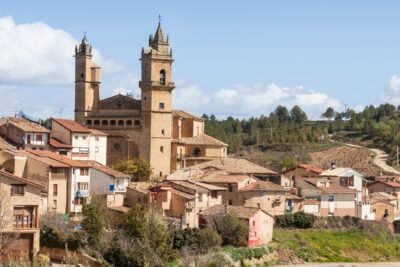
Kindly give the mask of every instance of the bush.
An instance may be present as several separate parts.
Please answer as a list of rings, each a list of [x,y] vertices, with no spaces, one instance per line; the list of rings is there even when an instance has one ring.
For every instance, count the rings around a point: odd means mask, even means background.
[[[221,236],[214,230],[210,228],[199,229],[197,228],[188,228],[184,229],[175,230],[172,234],[171,239],[172,244],[172,248],[180,250],[184,248],[190,250],[194,251],[203,252],[207,251],[217,246],[221,245],[222,241]]]
[[[393,221],[394,232],[396,233],[400,233],[400,220],[397,220]]]
[[[280,215],[275,217],[275,225],[282,228],[299,228],[303,229],[312,228],[316,220],[316,216],[314,215],[305,213],[301,211],[302,212],[297,212],[293,214]]]
[[[44,225],[41,230],[40,240],[40,244],[47,247],[52,248],[58,248],[63,249],[67,248],[70,250],[75,251],[84,246],[84,237],[79,233],[75,233],[71,236],[67,236],[65,237],[56,230],[49,226],[45,225]]]
[[[268,253],[267,249],[265,247],[245,248],[239,248],[231,246],[224,246],[226,247],[222,247],[217,251],[221,252],[225,252],[231,256],[234,261],[243,261],[249,259],[249,260],[253,258],[258,259],[262,258],[264,255]]]

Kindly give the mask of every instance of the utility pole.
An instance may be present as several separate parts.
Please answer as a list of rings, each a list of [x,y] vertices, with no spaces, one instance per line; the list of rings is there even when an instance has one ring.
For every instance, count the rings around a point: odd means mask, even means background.
[[[397,157],[396,161],[398,167],[399,165],[399,147],[397,144],[396,149],[396,153]]]
[[[273,129],[271,125],[270,130],[270,135],[272,141],[273,133]]]

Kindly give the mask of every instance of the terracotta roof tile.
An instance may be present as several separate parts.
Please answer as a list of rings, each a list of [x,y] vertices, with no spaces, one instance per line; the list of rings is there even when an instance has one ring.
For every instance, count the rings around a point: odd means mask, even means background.
[[[46,191],[45,185],[41,183],[34,181],[33,180],[24,178],[14,175],[2,170],[0,170],[0,175],[10,178],[17,181],[31,185],[40,189],[43,191]]]
[[[56,122],[68,130],[72,132],[81,133],[86,133],[90,134],[91,132],[91,130],[72,120],[64,119],[52,118],[52,120]]]
[[[173,110],[172,113],[173,116],[178,117],[184,118],[187,119],[191,119],[204,121],[206,120],[202,118],[189,113],[182,110]]]
[[[183,138],[179,141],[181,142],[188,145],[200,145],[219,146],[228,146],[227,144],[223,142],[208,135],[204,134],[199,134],[199,135],[192,137],[187,138]]]
[[[206,209],[201,212],[201,215],[208,216],[222,216],[228,214],[233,214],[237,216],[242,219],[248,219],[255,215],[258,211],[261,211],[271,216],[272,217],[271,215],[261,209],[252,207],[235,206],[227,205],[215,205]]]
[[[315,173],[318,174],[322,173],[325,170],[317,166],[309,164],[298,164],[297,167],[298,168],[304,169]],[[284,172],[285,173],[289,171],[295,170],[297,168],[295,167],[289,169]]]
[[[281,186],[278,185],[274,183],[267,181],[257,181],[259,182],[252,183],[239,190],[240,191],[279,191],[286,192],[287,190]]]
[[[50,146],[51,146],[55,148],[59,148],[72,149],[72,146],[67,144],[63,143],[60,141],[54,138],[50,138],[50,143],[49,141]]]
[[[357,190],[344,187],[334,184],[332,184],[328,187],[319,187],[320,190],[321,188],[322,193],[342,193],[355,194]]]
[[[300,197],[290,193],[287,193],[286,195],[286,199],[297,200],[302,200],[304,199]]]
[[[231,175],[227,174],[222,174],[218,172],[214,171],[215,175],[213,175],[209,174],[199,178],[200,181],[208,183],[237,183],[246,179],[252,178],[249,176],[244,174],[240,174],[234,175],[236,174]],[[255,178],[253,178],[253,179],[257,179]]]
[[[99,171],[107,174],[115,178],[129,178],[130,176],[124,173],[118,171],[106,166],[95,161],[84,161],[86,162],[88,167],[95,169]]]
[[[83,161],[73,160],[68,158],[64,156],[62,156],[50,151],[32,150],[25,150],[28,152],[34,155],[41,157],[46,157],[51,159],[62,163],[68,165],[72,167],[81,168],[87,168],[88,166],[87,162]]]
[[[11,117],[0,118],[0,125],[6,124],[7,122],[11,124],[25,132],[48,133],[50,133],[50,130],[44,127],[37,123],[35,123],[23,118]]]

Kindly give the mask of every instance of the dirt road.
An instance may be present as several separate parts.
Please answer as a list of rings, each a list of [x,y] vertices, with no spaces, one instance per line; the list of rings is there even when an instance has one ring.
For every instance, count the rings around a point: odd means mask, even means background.
[[[357,145],[346,143],[339,142],[337,141],[332,140],[330,141],[335,142],[343,144],[347,146],[352,147],[360,148],[368,150],[374,153],[375,155],[374,160],[373,158],[373,163],[381,169],[386,173],[392,173],[390,174],[400,175],[400,171],[398,171],[392,167],[386,164],[386,161],[388,157],[388,154],[382,150],[374,148],[369,148]]]

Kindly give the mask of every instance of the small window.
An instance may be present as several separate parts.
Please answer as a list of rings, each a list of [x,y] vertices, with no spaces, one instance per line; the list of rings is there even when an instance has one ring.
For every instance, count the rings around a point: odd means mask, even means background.
[[[88,176],[89,174],[89,169],[87,168],[80,168],[80,175],[83,176]]]
[[[53,207],[51,208],[56,209],[57,207],[57,201],[55,198],[53,201]]]
[[[11,194],[14,196],[23,196],[25,192],[25,185],[12,185],[11,190]]]
[[[260,210],[261,204],[260,203],[257,203],[257,206]]]
[[[228,200],[228,205],[233,205],[233,200],[231,199]]]
[[[121,145],[119,143],[115,143],[113,147],[114,147],[114,150],[120,150],[121,149]]]
[[[94,120],[94,125],[100,125],[100,120]]]
[[[164,137],[165,133],[165,130],[163,129],[162,128],[161,133]]]
[[[165,85],[166,81],[166,78],[165,71],[163,68],[160,72],[160,81],[161,85]]]
[[[135,120],[134,123],[134,125],[138,126],[139,124],[140,126],[140,120]]]
[[[165,106],[163,102],[160,102],[159,105],[159,110],[164,110]]]
[[[81,78],[84,78],[84,73],[82,73],[80,74]]]
[[[75,135],[74,138],[76,140],[78,140],[78,135]]]
[[[92,123],[92,121],[91,120],[87,120],[86,123],[86,125],[91,125]]]
[[[43,137],[42,134],[37,134],[36,136],[36,140],[40,142],[43,141]]]
[[[106,120],[102,120],[102,125],[107,126],[108,125],[108,121]]]
[[[123,120],[119,120],[118,123],[119,126],[123,126],[124,125],[124,121]]]
[[[82,139],[85,140],[86,140],[86,136],[82,136]]]
[[[198,195],[198,201],[201,202],[203,201],[203,195],[204,194],[200,193]]]
[[[197,147],[196,146],[193,150],[193,153],[192,153],[194,157],[200,157],[201,155],[201,149]]]
[[[164,147],[162,146],[160,146],[160,152],[163,153],[164,151]]]
[[[89,188],[89,184],[86,182],[78,182],[78,190],[88,190]]]
[[[255,226],[255,220],[253,220],[253,226]]]
[[[132,124],[132,120],[127,120],[126,123],[127,126],[131,126]]]
[[[160,177],[164,176],[163,175],[162,171],[160,171],[159,174]]]
[[[229,183],[228,190],[229,192],[233,192],[233,186],[230,184]]]
[[[329,195],[328,197],[328,201],[331,202],[335,201],[334,200],[334,195]]]
[[[58,194],[58,185],[57,184],[53,184],[53,196],[57,196]]]
[[[216,199],[217,199],[218,195],[218,192],[216,191],[212,191],[211,194],[211,198]]]
[[[98,142],[99,141],[99,137],[95,137],[95,141]]]

